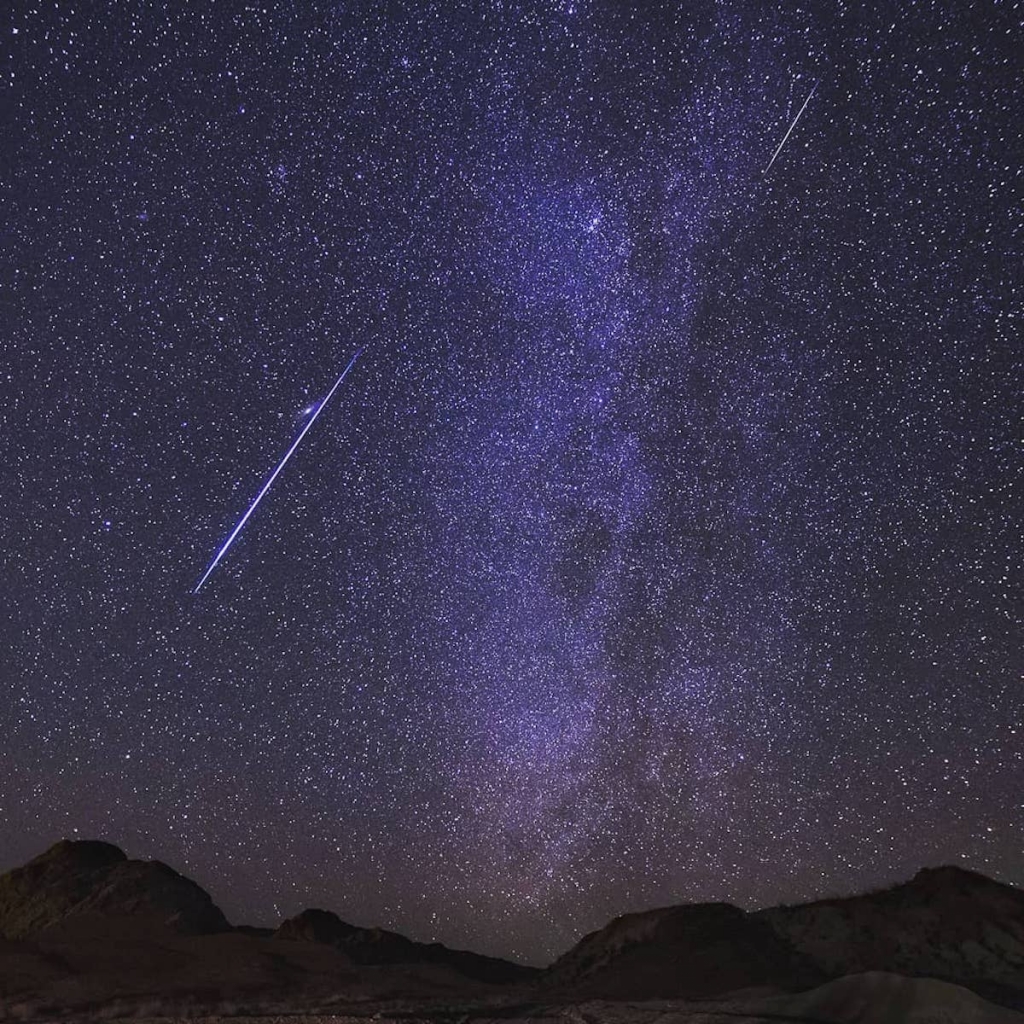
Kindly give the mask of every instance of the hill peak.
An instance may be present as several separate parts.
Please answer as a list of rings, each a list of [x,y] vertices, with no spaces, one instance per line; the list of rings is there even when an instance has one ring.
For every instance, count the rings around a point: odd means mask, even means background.
[[[38,866],[73,867],[86,870],[96,870],[128,860],[127,855],[116,845],[103,841],[62,839],[28,862],[24,867]]]
[[[64,839],[24,865],[0,876],[0,937],[13,938],[24,937],[58,925],[70,917],[89,914],[107,918],[140,916],[163,923],[182,933],[206,933],[226,930],[230,927],[221,912],[202,888],[159,861],[130,860],[119,847],[101,841]]]

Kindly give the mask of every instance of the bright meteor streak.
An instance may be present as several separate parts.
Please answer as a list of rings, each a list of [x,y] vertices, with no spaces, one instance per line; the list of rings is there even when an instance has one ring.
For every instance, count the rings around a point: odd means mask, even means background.
[[[770,161],[762,173],[765,174],[772,166],[794,129],[799,120],[814,94],[816,90],[818,82],[816,81],[807,97],[772,156]]]
[[[197,594],[228,550],[250,517],[320,414],[326,406],[351,369],[362,352],[362,347],[355,353],[323,401],[313,407],[312,414],[289,449],[274,470],[247,510],[217,553],[192,592]]]

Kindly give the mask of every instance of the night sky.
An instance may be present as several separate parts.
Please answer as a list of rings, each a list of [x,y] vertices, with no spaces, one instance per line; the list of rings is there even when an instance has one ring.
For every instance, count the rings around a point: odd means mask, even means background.
[[[1022,3],[771,3],[745,2],[117,3],[16,0],[1,13],[0,333],[0,870],[24,861],[62,836],[103,838],[195,877],[235,922],[271,923],[308,905],[448,944],[543,962],[616,913],[674,902],[725,898],[747,908],[882,885],[948,861],[1024,885],[1024,712],[1022,638],[1021,80]],[[199,594],[196,582],[359,346],[363,353]],[[770,170],[766,166],[809,95],[810,100]]]

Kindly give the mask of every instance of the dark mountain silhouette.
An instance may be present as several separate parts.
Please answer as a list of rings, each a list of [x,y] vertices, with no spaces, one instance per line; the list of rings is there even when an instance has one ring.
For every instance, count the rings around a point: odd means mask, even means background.
[[[205,891],[161,862],[129,860],[118,847],[102,842],[63,840],[26,864],[0,877],[0,936],[10,939],[31,935],[77,915],[146,917],[183,934],[206,934],[230,929],[228,922]]]
[[[76,915],[34,937],[17,941],[0,940],[0,1018],[56,1020],[131,1017],[175,1017],[214,1013],[272,1013],[320,1007],[343,1013],[351,1009],[426,1008],[487,1000],[490,987],[474,983],[449,968],[432,965],[357,966],[335,948],[315,943],[287,942],[232,931],[190,936],[144,919]]]
[[[881,971],[950,981],[1008,1005],[1024,1007],[1024,893],[979,874],[952,867],[923,870],[910,882],[867,894],[746,913],[726,904],[683,905],[627,915],[587,936],[547,970],[543,986],[564,997],[628,999],[664,997],[700,998],[744,988],[772,986],[792,992],[847,975]]]
[[[62,841],[22,867],[0,876],[0,1020],[10,1016],[29,1018],[116,1012],[191,1013],[206,1008],[263,1010],[280,1006],[428,1006],[487,1001],[494,983],[523,979],[539,973],[534,969],[433,944],[417,943],[396,933],[348,925],[327,911],[307,911],[273,929],[231,926],[204,890],[160,862],[129,860],[117,846],[93,841]]]
[[[944,979],[1024,1007],[1024,892],[963,869],[949,866],[922,870],[911,881],[869,894],[764,910],[753,916],[771,925],[775,932],[830,977],[872,971],[890,971],[912,976]]]
[[[666,1006],[681,1020],[726,1018],[738,1021],[898,1022],[910,1019],[1024,1024],[1009,1007],[1024,1007],[1024,893],[974,873],[954,868],[925,869],[907,883],[865,894],[749,913],[728,904],[684,905],[625,915],[587,936],[543,973],[498,959],[413,941],[398,933],[348,924],[329,911],[308,909],[275,929],[230,926],[204,890],[162,863],[131,860],[109,843],[65,841],[0,878],[0,1018],[41,1019],[103,1016],[317,1012],[385,1016],[478,1016],[536,1020],[573,1016],[646,1024]],[[582,1013],[564,1008],[583,1003],[600,1009]],[[642,1011],[645,1000],[672,1000]]]
[[[574,999],[639,999],[700,998],[748,988],[771,988],[795,991],[812,987],[826,978],[807,957],[802,957],[767,924],[726,903],[675,906],[621,916],[583,939],[546,971],[544,988]]]
[[[400,934],[377,928],[364,928],[348,924],[331,912],[318,909],[307,909],[298,915],[283,922],[274,934],[274,938],[280,940],[314,942],[330,946],[344,952],[355,964],[366,965],[409,964],[415,963],[444,965],[476,981],[500,984],[525,980],[539,974],[536,969],[479,954],[451,949],[439,943],[426,944],[413,941]]]

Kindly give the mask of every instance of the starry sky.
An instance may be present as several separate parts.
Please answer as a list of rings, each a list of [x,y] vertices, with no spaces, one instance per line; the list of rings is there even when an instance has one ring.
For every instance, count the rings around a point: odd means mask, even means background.
[[[0,480],[0,870],[22,862],[62,836],[103,838],[195,877],[236,922],[268,924],[311,904],[427,940],[543,963],[616,913],[681,901],[722,899],[753,907],[882,885],[948,861],[1024,886],[1024,705],[1022,663],[1021,54],[1020,2],[761,3],[756,0],[250,3],[12,2],[0,17],[4,136],[0,168]],[[196,581],[358,347],[364,352],[200,593]],[[769,161],[809,95],[810,100],[770,170]]]

